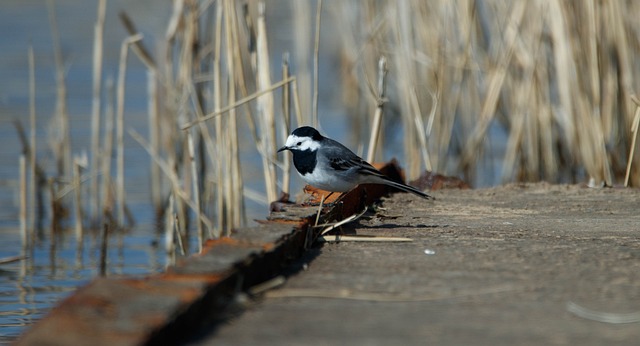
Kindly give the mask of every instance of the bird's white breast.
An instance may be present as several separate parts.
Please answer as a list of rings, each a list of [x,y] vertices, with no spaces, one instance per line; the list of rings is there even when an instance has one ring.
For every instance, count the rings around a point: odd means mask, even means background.
[[[334,192],[345,192],[350,190],[358,184],[343,179],[341,174],[319,174],[320,169],[315,169],[310,173],[304,175],[300,174],[301,178],[307,183],[312,186],[324,190]]]

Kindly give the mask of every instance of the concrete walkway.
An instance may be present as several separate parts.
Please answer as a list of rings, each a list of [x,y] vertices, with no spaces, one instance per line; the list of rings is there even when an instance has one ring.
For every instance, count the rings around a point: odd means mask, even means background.
[[[397,194],[383,202],[376,212],[371,212],[342,230],[346,234],[407,237],[413,241],[399,243],[343,242],[315,247],[291,267],[286,283],[244,303],[245,311],[223,323],[210,326],[188,344],[201,345],[604,345],[638,345],[640,337],[640,192],[636,189],[589,189],[584,187],[536,184],[480,190],[435,191],[436,201],[424,201],[407,194]]]

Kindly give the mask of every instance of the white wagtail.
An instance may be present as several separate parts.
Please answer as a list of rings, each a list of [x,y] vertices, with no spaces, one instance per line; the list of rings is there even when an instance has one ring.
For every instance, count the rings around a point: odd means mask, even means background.
[[[313,127],[305,126],[295,129],[289,136],[285,144],[278,152],[288,150],[293,153],[293,162],[297,171],[304,181],[314,187],[333,192],[346,192],[360,184],[385,184],[407,192],[415,194],[426,199],[431,199],[432,197],[415,188],[392,180],[383,174],[339,142],[323,136]]]

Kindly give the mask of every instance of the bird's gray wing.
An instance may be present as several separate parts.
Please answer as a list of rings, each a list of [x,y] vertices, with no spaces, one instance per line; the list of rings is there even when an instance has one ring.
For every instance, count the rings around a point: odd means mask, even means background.
[[[386,178],[383,174],[376,169],[363,159],[338,142],[330,140],[329,145],[325,145],[324,149],[324,153],[330,167],[338,171],[356,170],[361,174]]]

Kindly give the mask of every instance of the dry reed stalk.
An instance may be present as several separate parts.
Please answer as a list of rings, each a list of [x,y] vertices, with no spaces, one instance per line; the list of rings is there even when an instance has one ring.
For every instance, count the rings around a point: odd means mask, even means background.
[[[195,147],[193,143],[193,137],[190,132],[186,129],[189,153],[192,169],[192,175],[194,194],[196,198],[196,204],[201,208],[202,206],[199,200],[201,181],[205,181],[205,175],[204,168],[202,171],[201,169],[202,175],[199,179],[197,168],[197,163],[195,159]],[[201,137],[204,142],[209,159],[212,163],[216,161],[216,155],[215,144],[208,128],[205,123],[201,122],[200,121],[199,126]],[[192,83],[190,90],[191,97],[195,111],[196,118],[200,118],[203,117],[203,111],[201,106],[195,96],[196,92],[193,87]],[[198,232],[202,237],[205,235],[200,222],[198,222]],[[213,230],[208,228],[208,233],[211,238],[214,238]],[[204,157],[203,159],[202,166],[205,166]]]
[[[227,172],[230,182],[226,190],[228,202],[227,207],[227,217],[233,227],[241,224],[244,213],[244,205],[242,196],[243,186],[244,185],[240,168],[237,121],[236,114],[236,108],[229,109],[228,125],[228,154],[229,164]],[[228,81],[227,104],[233,104],[236,100],[236,86],[237,74],[242,68],[242,63],[240,57],[236,52],[236,42],[239,42],[237,18],[234,1],[229,0],[225,1],[226,25],[225,29],[226,55]],[[225,235],[229,234],[230,228],[224,229]]]
[[[83,219],[82,198],[81,181],[81,164],[78,158],[74,159],[73,172],[73,184],[75,192],[75,204],[74,202],[76,220],[75,225],[75,230],[76,240],[78,244],[82,244],[83,240],[83,227],[82,223]],[[96,180],[95,176],[92,180]]]
[[[23,153],[19,158],[19,175],[20,179],[19,181],[20,199],[19,206],[20,204],[19,215],[20,228],[21,240],[22,248],[25,249],[29,248],[29,241],[27,223],[27,177],[26,158]]]
[[[194,199],[194,205],[196,209],[194,211],[196,215],[197,234],[198,244],[198,252],[202,252],[203,241],[204,235],[204,231],[202,227],[202,222],[200,222],[201,216],[201,208],[199,183],[197,171],[197,166],[195,158],[195,152],[194,148],[193,139],[191,133],[187,131],[187,140],[189,159],[191,166],[192,180],[192,184]]]
[[[183,14],[183,24],[180,31],[181,45],[178,66],[178,74],[176,80],[176,87],[182,96],[179,105],[179,117],[186,117],[188,112],[188,106],[189,100],[192,100],[193,108],[197,117],[202,116],[201,105],[201,101],[197,90],[193,83],[192,76],[196,71],[198,64],[194,59],[198,54],[199,42],[198,33],[198,20],[194,2],[186,2]],[[192,194],[197,192],[192,190],[192,175],[198,172],[192,172],[189,156],[188,132],[177,132],[174,134],[182,149],[182,153],[176,157],[175,167],[176,175],[179,175],[179,166],[182,165],[182,175],[183,179],[181,188],[188,199],[192,199]],[[183,221],[177,224],[187,237],[188,235],[190,221],[187,206],[179,199],[177,205],[178,219]],[[194,212],[199,215],[200,203],[194,203],[196,208]],[[197,228],[201,232],[201,226]],[[199,128],[203,129],[203,125]],[[201,131],[201,134],[206,132]]]
[[[125,215],[124,211],[125,207],[124,170],[124,108],[126,69],[129,47],[134,43],[142,39],[142,34],[137,34],[124,39],[121,45],[116,96],[117,103],[116,112],[116,143],[117,151],[116,178],[117,186],[116,190],[117,210],[117,220],[120,227],[124,227]]]
[[[106,81],[107,99],[105,114],[105,131],[103,140],[102,161],[101,167],[102,169],[102,184],[101,195],[103,200],[102,203],[102,213],[110,219],[113,212],[113,198],[112,187],[111,168],[113,144],[114,126],[114,119],[115,117],[114,110],[117,106],[114,107],[116,101],[115,98],[115,92],[113,78],[109,77]]]
[[[177,240],[178,240],[178,244],[179,248],[181,251],[181,255],[186,255],[186,252],[185,247],[183,241],[182,235],[180,231],[181,228],[178,216],[175,212],[173,215],[174,217],[175,223],[174,221],[175,228],[174,228]]]
[[[302,100],[298,104],[305,107],[305,111],[299,115],[303,120],[297,123],[298,127],[304,124],[313,124],[312,97],[312,91],[313,75],[309,67],[309,62],[312,58],[311,53],[314,49],[311,45],[311,39],[312,35],[310,21],[311,23],[312,3],[309,1],[292,1],[291,4],[293,8],[293,26],[292,31],[294,36],[295,48],[294,58],[296,59],[294,66],[296,66],[295,75],[300,82],[297,88],[293,89],[300,94]]]
[[[65,70],[63,62],[54,2],[53,0],[49,0],[47,3],[49,11],[50,23],[52,31],[56,77],[56,119],[52,122],[56,131],[56,136],[54,136],[52,145],[56,159],[58,174],[63,176],[71,172],[71,155],[69,131],[69,123],[67,107],[67,92],[65,78]]]
[[[275,166],[277,145],[276,141],[275,126],[274,101],[272,93],[267,93],[257,98],[257,107],[259,111],[261,130],[261,135],[259,152],[261,153],[263,165],[265,184],[268,202],[277,201],[277,180]],[[271,85],[270,66],[267,38],[267,32],[265,20],[265,6],[264,2],[260,2],[258,6],[258,15],[256,29],[256,57],[257,55],[256,75],[257,79],[256,84],[258,90],[268,89]]]
[[[224,183],[222,160],[225,150],[222,117],[216,117],[214,125],[216,143],[217,155],[220,159],[216,164],[215,168],[216,188],[216,204],[217,226],[213,234],[215,238],[219,238],[225,226],[224,210],[225,202],[223,191]],[[222,103],[222,78],[221,74],[222,66],[222,57],[221,53],[222,41],[223,4],[221,0],[216,2],[215,15],[214,50],[212,74],[213,80],[212,82],[213,102],[214,113],[220,111]]]
[[[401,101],[402,123],[405,129],[404,134],[405,139],[404,148],[407,174],[407,178],[411,179],[418,175],[421,166],[419,160],[420,154],[418,148],[415,144],[415,131],[412,130],[414,122],[410,106],[410,101],[411,86],[416,84],[415,68],[416,62],[413,58],[416,48],[416,42],[414,42],[413,28],[411,19],[414,14],[413,10],[407,2],[401,2],[393,9],[396,14],[393,25],[394,34],[397,38],[400,50],[396,55],[395,63],[397,78],[402,81],[398,86],[398,96]]]
[[[165,244],[165,250],[167,254],[173,258],[173,256],[175,253],[175,240],[174,221],[175,223],[174,214],[174,196],[172,192],[169,196],[169,200],[164,214],[165,222],[164,221]]]
[[[416,90],[414,87],[411,91],[411,98],[412,106],[415,122],[416,133],[420,143],[420,151],[421,149],[424,164],[427,171],[433,171],[430,157],[428,147],[428,141],[426,135],[429,131],[425,129],[425,126],[422,117],[422,113],[420,107]],[[437,107],[437,102],[435,96],[433,96],[433,101],[434,99],[432,110],[430,114],[430,119],[432,119],[434,115],[435,111]]]
[[[293,94],[294,107],[296,118],[296,122],[299,127],[303,124],[304,124],[303,115],[301,109],[299,94],[298,89],[297,79],[296,79],[292,77],[288,80],[282,81],[285,82],[291,82],[291,87]]]
[[[290,85],[283,86],[282,95],[282,113],[283,119],[282,124],[283,144],[290,131],[290,123],[291,119],[290,114]],[[290,169],[291,161],[289,155],[291,154],[286,154],[282,166],[283,175],[282,182],[282,192],[287,195],[289,194],[290,176]],[[289,77],[289,53],[284,53],[282,59],[282,80],[287,80]]]
[[[634,90],[638,90],[637,83],[633,82],[638,80],[638,67],[636,53],[638,49],[637,39],[634,44],[628,40],[632,37],[637,37],[630,32],[637,32],[638,28],[631,26],[639,23],[634,19],[638,17],[639,6],[631,6],[628,2],[625,9],[621,8],[621,4],[617,2],[603,2],[604,11],[598,12],[604,18],[602,27],[606,28],[611,30],[611,44],[615,49],[615,56],[602,52],[600,56],[604,58],[606,56],[613,60],[608,66],[613,70],[612,75],[617,76],[614,90],[618,90],[619,94],[611,104],[614,105],[620,103],[619,109],[622,114],[626,116],[626,120],[630,124],[632,120],[635,107],[633,100]],[[623,132],[625,127],[622,123],[619,130]],[[624,20],[619,20],[622,18],[627,18]]]
[[[32,242],[35,237],[33,237],[33,232],[35,232],[36,224],[36,191],[38,187],[36,184],[37,171],[36,160],[37,155],[36,130],[36,102],[35,104],[36,94],[35,67],[35,61],[34,57],[33,46],[29,45],[28,53],[29,75],[29,112],[30,136],[29,145],[30,149],[29,160],[29,184],[30,188],[28,204],[30,210],[27,228],[32,231]]]
[[[628,156],[624,184],[625,187],[628,187],[629,185],[630,174],[635,151],[637,136],[638,138],[638,131],[640,124],[640,100],[633,96],[633,100],[636,104],[636,109],[633,121],[631,127],[631,143]]]
[[[318,100],[319,92],[318,88],[319,80],[319,57],[320,35],[321,22],[322,4],[322,0],[317,0],[316,15],[315,29],[314,50],[314,58],[313,62],[314,66],[313,70],[314,76],[314,87],[312,111],[312,123],[314,127],[318,127]]]
[[[292,85],[296,84],[296,76],[292,76],[287,79],[274,83],[265,89],[256,92],[233,102],[203,117],[186,123],[181,126],[182,131],[190,128],[201,122],[209,120],[220,116],[261,96],[270,93],[279,88],[291,83]],[[294,108],[297,109],[296,114],[301,114],[297,111],[300,109],[298,98],[294,96]],[[296,95],[298,94],[295,87],[293,87],[294,93]],[[305,122],[301,121],[298,123],[301,124]]]
[[[174,201],[175,209],[174,207],[175,230],[179,237],[183,234],[187,235],[188,230],[186,220],[188,212],[185,202],[187,200],[191,201],[188,192],[183,189],[181,182],[172,186],[173,194],[181,196],[181,197],[178,201]],[[177,169],[177,165],[169,158],[168,164],[175,169]],[[194,203],[189,204],[194,211],[197,209]],[[173,174],[178,178],[178,172],[174,169]],[[178,222],[183,219],[186,222]]]
[[[160,132],[160,121],[158,107],[157,69],[147,69],[147,84],[148,106],[148,114],[149,138],[151,146],[159,150],[160,146],[159,134]],[[151,201],[156,210],[160,210],[162,203],[162,184],[160,170],[153,160],[150,160],[150,181]]]
[[[366,160],[369,162],[373,162],[375,157],[382,119],[384,103],[386,102],[386,96],[385,92],[386,86],[386,76],[388,71],[386,57],[380,56],[378,63],[378,75],[377,92],[375,92],[374,96],[376,103],[376,109],[373,118],[371,129],[370,142],[369,140],[368,152]]]
[[[109,223],[104,223],[103,228],[101,240],[100,252],[99,267],[99,276],[104,277],[106,276],[108,255],[108,237],[110,229]]]
[[[56,190],[55,186],[56,182],[52,179],[49,179],[47,183],[48,183],[49,200],[50,204],[51,226],[50,228],[51,232],[51,247],[55,249],[56,237],[57,232],[60,228],[60,224],[62,211],[63,208],[60,202],[56,196]]]
[[[421,126],[415,110],[428,108],[429,94],[446,95],[439,100],[435,115],[425,120],[434,169],[446,171],[448,162],[454,162],[472,178],[495,165],[488,162],[506,148],[497,141],[508,137],[506,162],[502,162],[506,174],[504,179],[529,180],[547,179],[557,182],[583,179],[585,175],[609,185],[622,174],[631,139],[625,129],[632,123],[634,109],[629,95],[635,88],[633,79],[640,71],[633,63],[632,53],[639,45],[630,39],[638,29],[636,18],[640,7],[618,2],[571,2],[549,1],[536,3],[516,2],[428,2],[410,1],[394,3],[364,3],[353,6],[337,5],[338,19],[342,20],[347,73],[356,70],[360,76],[358,95],[349,99],[363,99],[367,93],[366,76],[371,74],[374,58],[382,52],[399,52],[390,56],[389,99],[403,115],[406,160],[415,161],[424,138],[413,134],[412,128]],[[460,147],[464,148],[462,159],[455,156]],[[410,162],[409,175],[414,171]],[[411,97],[415,89],[418,98]],[[528,15],[521,17],[523,9]]]
[[[581,124],[576,124],[571,117],[572,112],[571,91],[572,86],[575,82],[573,77],[575,70],[571,62],[573,60],[567,33],[566,24],[563,17],[563,12],[558,2],[553,1],[548,3],[548,19],[550,32],[554,47],[553,52],[553,61],[555,68],[556,75],[554,77],[558,84],[558,88],[559,108],[556,112],[559,123],[562,128],[565,135],[565,141],[571,150],[580,148],[580,143],[577,142],[575,126]]]
[[[93,66],[92,72],[93,78],[92,92],[91,141],[91,170],[97,173],[100,169],[99,165],[101,156],[100,151],[100,126],[101,96],[102,77],[103,55],[103,45],[104,27],[106,8],[106,0],[98,0],[97,17],[94,27]],[[96,176],[91,182],[89,195],[90,201],[90,213],[91,217],[101,219],[98,213],[99,207],[99,180]]]
[[[228,118],[226,122],[225,147],[225,156],[227,163],[223,168],[223,173],[224,180],[223,189],[223,193],[225,200],[224,217],[227,222],[222,230],[224,236],[229,236],[229,228],[233,225],[235,216],[234,211],[237,198],[234,194],[234,178],[233,173],[235,165],[234,162],[237,157],[237,137],[236,108],[229,109]],[[235,13],[234,9],[235,4],[228,0],[224,1],[225,25],[225,44],[227,79],[227,103],[232,104],[235,100],[235,75],[236,71],[233,50],[233,44],[236,42],[233,34]]]

